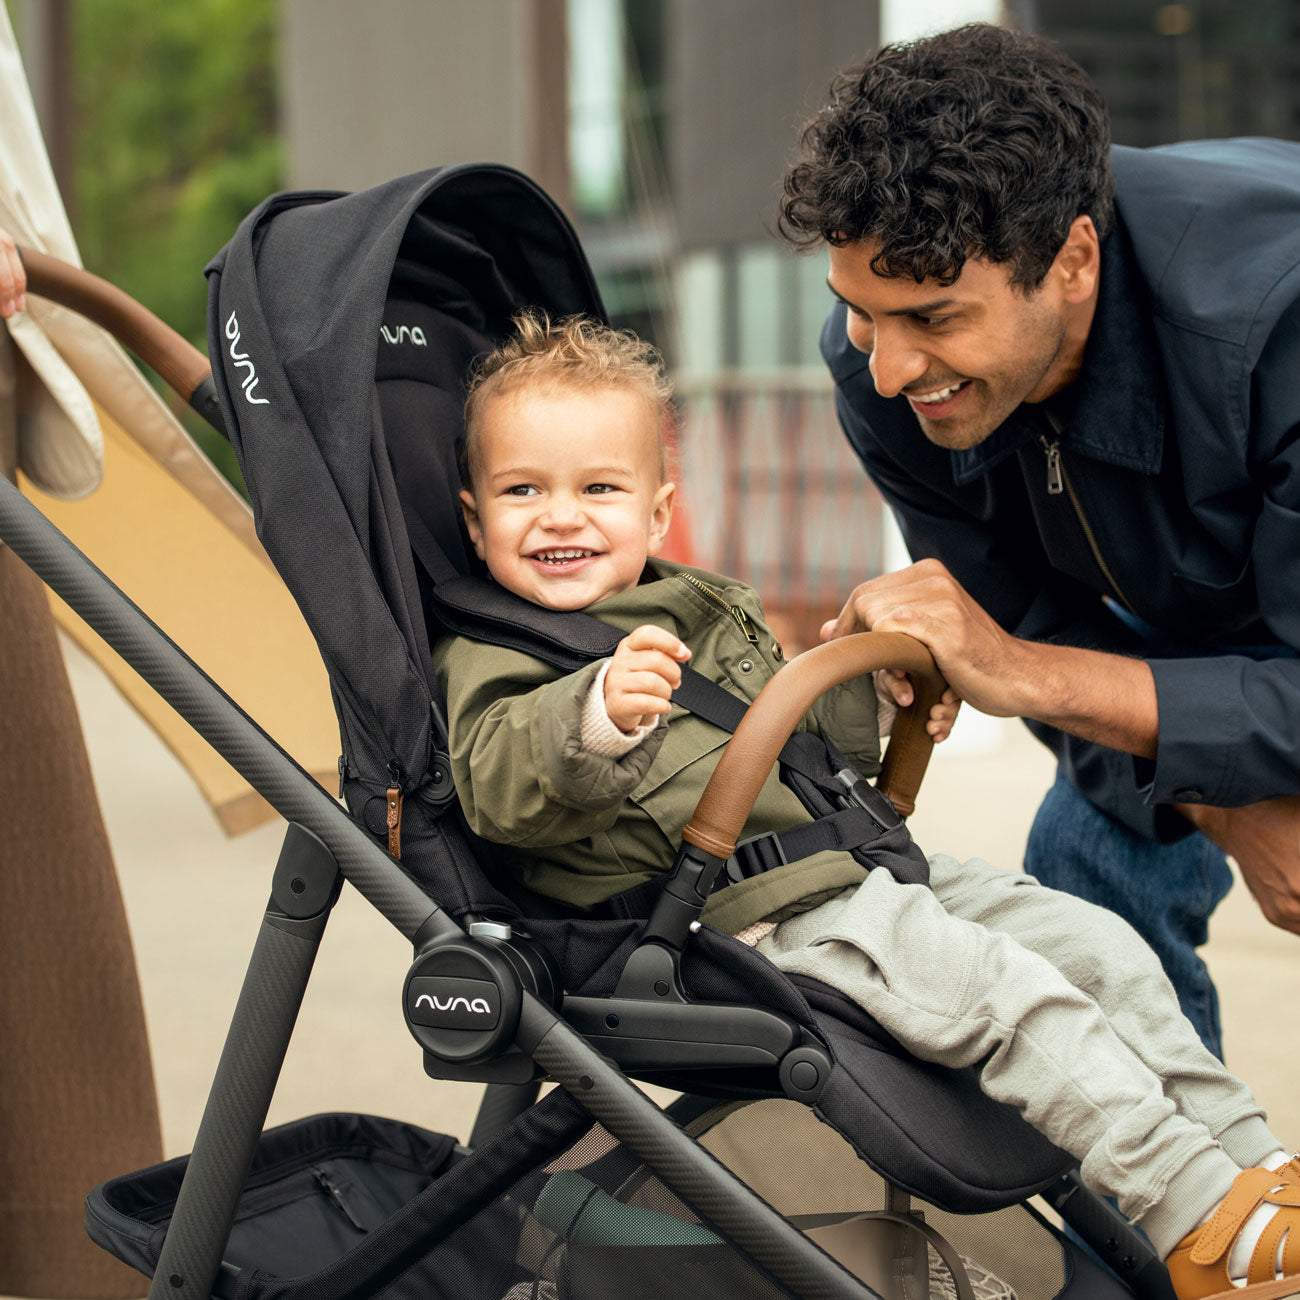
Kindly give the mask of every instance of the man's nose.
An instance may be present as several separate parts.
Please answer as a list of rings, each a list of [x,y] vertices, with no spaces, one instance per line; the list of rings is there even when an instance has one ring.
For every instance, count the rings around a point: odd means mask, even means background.
[[[893,398],[924,375],[929,367],[929,358],[905,339],[888,331],[876,329],[874,343],[870,353],[869,366],[877,392],[884,398]]]

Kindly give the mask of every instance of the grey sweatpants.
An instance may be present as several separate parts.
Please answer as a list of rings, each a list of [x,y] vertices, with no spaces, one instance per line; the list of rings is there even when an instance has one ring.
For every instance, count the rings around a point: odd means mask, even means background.
[[[884,870],[873,871],[862,885],[781,923],[756,948],[783,970],[816,978],[850,995],[916,1056],[954,1068],[981,1064],[981,1083],[986,1094],[1015,1106],[1034,1127],[1082,1162],[1082,1177],[1091,1188],[1117,1198],[1122,1211],[1142,1226],[1163,1258],[1223,1196],[1237,1173],[1279,1147],[1249,1089],[1206,1050],[1186,1019],[1156,958],[1128,923],[1108,911],[977,859],[964,863],[940,854],[930,859],[932,888],[900,884]]]

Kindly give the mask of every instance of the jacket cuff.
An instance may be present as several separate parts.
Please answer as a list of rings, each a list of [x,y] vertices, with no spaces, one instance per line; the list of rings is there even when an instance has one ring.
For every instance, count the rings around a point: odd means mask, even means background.
[[[1134,760],[1136,786],[1147,804],[1196,803],[1226,806],[1252,801],[1236,788],[1236,756],[1240,747],[1249,746],[1251,737],[1241,678],[1242,667],[1251,662],[1236,655],[1204,659],[1148,660],[1156,686],[1159,726],[1158,750],[1156,760]]]
[[[636,728],[631,732],[623,732],[610,718],[605,701],[604,686],[611,660],[604,660],[584,699],[581,716],[580,733],[582,749],[602,757],[616,759],[632,751],[654,730],[658,720]]]

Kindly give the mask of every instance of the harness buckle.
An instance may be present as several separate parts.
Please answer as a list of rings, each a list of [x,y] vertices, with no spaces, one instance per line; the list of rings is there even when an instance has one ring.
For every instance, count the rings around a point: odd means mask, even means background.
[[[905,820],[894,807],[885,793],[870,783],[851,767],[843,767],[836,774],[836,779],[845,789],[846,793],[838,797],[844,808],[855,807],[863,808],[882,831],[891,831],[903,825]]]
[[[737,842],[733,856],[728,859],[724,868],[727,882],[735,884],[779,866],[787,864],[788,860],[776,832],[766,832]]]

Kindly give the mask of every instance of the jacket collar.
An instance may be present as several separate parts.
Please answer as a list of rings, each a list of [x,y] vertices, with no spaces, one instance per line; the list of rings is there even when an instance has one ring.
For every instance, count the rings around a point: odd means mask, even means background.
[[[689,636],[695,628],[708,625],[719,617],[719,607],[687,582],[673,580],[687,574],[703,582],[730,604],[745,604],[751,616],[756,612],[752,607],[753,594],[750,589],[733,578],[659,558],[649,558],[639,585],[604,599],[589,607],[587,612],[609,621],[631,618],[642,619],[667,611],[679,622],[679,635]]]
[[[1148,292],[1137,271],[1127,234],[1120,225],[1102,242],[1100,292],[1079,378],[1058,398],[1063,427],[1062,439],[1068,451],[1147,474],[1156,474],[1161,463],[1166,412],[1163,375],[1156,347]],[[1045,413],[1036,405],[1022,404],[991,436],[972,449],[950,452],[955,483],[962,485],[973,482],[1029,441],[1047,432]]]

